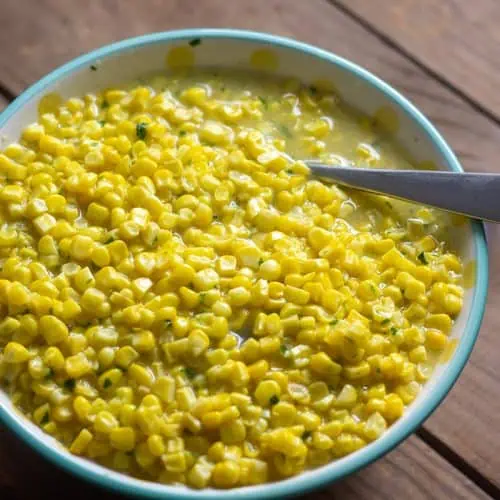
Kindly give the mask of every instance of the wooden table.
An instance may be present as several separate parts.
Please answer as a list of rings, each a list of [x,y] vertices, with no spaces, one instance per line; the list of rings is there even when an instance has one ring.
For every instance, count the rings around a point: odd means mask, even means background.
[[[56,66],[85,51],[119,39],[149,32],[186,27],[232,27],[267,31],[312,43],[349,58],[371,70],[409,97],[437,126],[456,151],[466,170],[499,170],[500,134],[500,30],[500,2],[496,0],[200,0],[66,0],[0,0],[0,108],[12,99],[28,85]],[[442,405],[417,433],[383,459],[345,480],[318,493],[322,498],[357,499],[475,499],[500,498],[500,371],[497,360],[500,353],[500,335],[496,328],[500,305],[500,262],[492,259],[489,303],[479,340],[472,356],[458,383]],[[39,499],[69,494],[74,500],[101,496],[102,492],[49,465],[6,432],[0,429],[0,498]],[[500,250],[500,230],[492,225],[488,229],[492,256]]]

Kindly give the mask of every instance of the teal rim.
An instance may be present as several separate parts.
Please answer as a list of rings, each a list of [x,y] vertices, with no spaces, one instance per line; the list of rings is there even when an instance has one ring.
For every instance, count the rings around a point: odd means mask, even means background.
[[[52,445],[45,441],[2,404],[0,408],[0,421],[31,447],[58,466],[79,477],[103,487],[129,495],[146,498],[193,499],[197,498],[212,499],[227,497],[234,499],[273,498],[300,494],[339,480],[366,466],[390,451],[413,432],[427,419],[449,392],[463,369],[471,353],[479,332],[486,304],[488,281],[488,253],[483,223],[473,221],[472,226],[476,259],[476,282],[469,315],[463,335],[453,357],[440,377],[439,383],[411,413],[404,417],[386,434],[374,442],[351,455],[314,470],[281,482],[224,491],[209,489],[200,491],[137,480],[74,457],[61,447]],[[0,114],[0,129],[23,106],[41,93],[56,81],[79,69],[104,58],[148,45],[199,38],[224,39],[257,42],[302,52],[333,64],[368,82],[375,87],[416,122],[439,151],[450,170],[457,172],[463,171],[456,157],[439,133],[418,109],[389,85],[368,71],[345,59],[313,46],[286,38],[259,32],[223,29],[192,29],[150,34],[111,44],[81,56],[58,68],[27,89]]]

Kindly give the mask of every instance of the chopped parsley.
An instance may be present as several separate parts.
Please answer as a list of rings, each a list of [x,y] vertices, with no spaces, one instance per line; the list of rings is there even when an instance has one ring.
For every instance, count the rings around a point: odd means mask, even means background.
[[[93,71],[97,71],[98,67],[97,69],[97,65],[94,64],[90,66],[90,69]]]
[[[112,386],[112,382],[109,378],[105,378],[103,384],[103,388],[106,389]]]
[[[395,327],[391,327],[390,331],[392,335],[396,335],[398,331],[399,330]]]
[[[425,252],[422,251],[419,255],[418,253],[418,259],[422,264],[427,265],[428,263],[425,253]]]
[[[258,98],[262,104],[265,110],[269,109],[268,108],[268,103],[267,99],[261,96],[258,96]]]
[[[110,105],[108,101],[107,100],[103,100],[101,104],[101,109],[105,109],[109,108]]]
[[[384,319],[381,323],[381,325],[386,325],[391,321],[389,320],[391,319],[388,318]]]
[[[289,129],[286,125],[282,124],[278,124],[277,126],[281,133],[283,135],[288,138],[291,138],[292,136],[292,135]]]
[[[74,379],[70,378],[66,380],[65,380],[63,384],[65,389],[70,390],[68,391],[73,391],[75,387],[76,383],[76,382]]]
[[[203,41],[199,38],[194,38],[196,39],[192,39],[189,43],[190,46],[193,47],[199,46],[202,42]]]
[[[305,431],[302,435],[302,439],[305,440],[312,436],[312,432],[310,431]]]
[[[179,136],[182,137],[186,135],[187,133],[188,132],[184,130],[180,130],[182,131],[179,131]]]
[[[286,344],[281,344],[280,349],[281,354],[285,356],[286,356],[287,352],[288,352],[289,348]]]
[[[340,320],[336,319],[333,319],[330,323],[330,325],[335,326],[338,322]]]
[[[258,262],[259,267],[260,266],[264,263],[264,259],[262,258],[260,258]]]
[[[100,127],[105,127],[103,126],[107,123],[103,120],[100,120],[98,123],[102,126]]]
[[[270,405],[274,406],[275,404],[279,403],[280,400],[278,396],[276,394],[272,396],[269,401]]]
[[[165,320],[164,324],[167,329],[171,327],[172,325],[172,321],[167,319],[168,320]]]
[[[200,304],[204,304],[206,296],[206,293],[201,293],[199,294],[200,298]]]
[[[112,236],[110,236],[105,242],[105,244],[108,244],[114,241],[114,237]]]
[[[192,379],[196,376],[196,372],[193,368],[189,367],[185,367],[184,370],[184,374],[185,374],[187,378]]]
[[[136,125],[136,133],[137,137],[141,140],[145,140],[145,139],[147,135],[147,124],[146,124],[142,122]]]
[[[41,425],[44,425],[48,423],[50,418],[49,416],[49,412],[47,411],[42,418],[40,422]]]
[[[293,170],[291,169],[287,169],[286,172],[291,175],[293,174]]]

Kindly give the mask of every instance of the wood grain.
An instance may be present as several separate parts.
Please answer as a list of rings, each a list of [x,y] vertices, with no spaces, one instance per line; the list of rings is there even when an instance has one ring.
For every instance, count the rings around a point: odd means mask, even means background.
[[[6,98],[0,94],[0,112],[7,106],[8,102]]]
[[[440,500],[447,498],[470,500],[474,499],[487,500],[491,498],[429,447],[416,437],[412,437],[383,459],[370,466],[365,470],[327,488],[303,497],[324,500],[400,500],[406,496],[414,500]],[[0,495],[3,489],[15,494],[14,499],[33,500],[59,497],[61,491],[70,492],[72,500],[84,500],[102,497],[102,490],[84,482],[54,467],[30,450],[22,443],[4,430],[0,430],[0,439],[2,443],[0,450]],[[106,500],[124,498],[117,494],[106,494]],[[27,471],[29,471],[29,481],[27,481]]]
[[[167,3],[156,0],[141,3],[129,0],[96,0],[88,3],[51,0],[29,0],[30,9],[25,8],[28,1],[2,0],[0,14],[3,21],[0,33],[0,82],[12,91],[17,92],[50,69],[75,55],[110,41],[151,31],[193,26],[217,26],[249,28],[289,35],[319,45],[349,58],[367,67],[392,84],[415,102],[440,129],[458,154],[467,170],[497,170],[497,146],[500,142],[500,128],[492,121],[481,115],[449,89],[430,77],[426,72],[368,32],[350,18],[323,0],[281,0],[228,2],[224,0],[173,0]],[[426,424],[426,428],[434,433],[451,449],[496,484],[500,486],[500,456],[496,451],[500,445],[500,434],[492,431],[500,428],[500,399],[497,395],[500,379],[495,352],[500,352],[500,338],[496,330],[500,307],[500,278],[493,274],[487,315],[479,341],[469,364],[457,385],[445,402]],[[500,250],[500,237],[495,229],[492,235],[492,254]],[[500,264],[493,263],[494,271],[498,271]]]
[[[354,12],[394,41],[414,57],[500,118],[500,96],[498,89],[500,82],[500,33],[498,26],[500,19],[500,2],[496,0],[396,0],[335,0]]]

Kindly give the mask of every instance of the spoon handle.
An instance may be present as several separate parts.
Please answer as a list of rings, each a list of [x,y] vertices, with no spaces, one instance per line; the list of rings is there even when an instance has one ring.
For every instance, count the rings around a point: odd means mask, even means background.
[[[428,205],[474,218],[500,223],[500,174],[474,173],[458,173],[442,171],[396,170],[374,169],[329,166],[311,161],[306,162],[313,175],[323,179],[333,181],[343,185],[379,194],[383,194]]]

